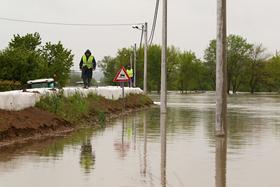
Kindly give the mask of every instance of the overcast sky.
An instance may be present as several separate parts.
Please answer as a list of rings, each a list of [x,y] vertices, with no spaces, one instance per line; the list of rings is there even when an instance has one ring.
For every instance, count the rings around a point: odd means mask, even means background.
[[[111,23],[130,23],[147,22],[151,27],[154,13],[155,0],[0,0],[1,4],[0,9],[0,17],[51,22],[80,23],[104,24]],[[44,42],[48,41],[55,42],[61,41],[68,48],[72,50],[75,56],[75,65],[74,69],[78,69],[78,62],[85,49],[90,48],[97,60],[101,60],[106,55],[114,56],[119,48],[131,46],[134,43],[139,43],[141,31],[133,30],[130,26],[124,27],[89,27],[59,26],[35,24],[12,22],[0,20],[0,49],[5,48],[14,34],[22,34],[39,32]],[[203,57],[203,53],[210,40],[216,37],[216,0],[168,0],[168,44],[178,47],[182,50],[191,50],[195,52],[198,57]],[[279,9],[280,5],[280,0],[228,0],[228,34],[237,34],[247,38],[250,43],[263,43],[270,53],[275,53],[276,50],[280,50],[280,26],[278,22],[280,15]],[[155,43],[161,43],[161,4],[155,36]]]

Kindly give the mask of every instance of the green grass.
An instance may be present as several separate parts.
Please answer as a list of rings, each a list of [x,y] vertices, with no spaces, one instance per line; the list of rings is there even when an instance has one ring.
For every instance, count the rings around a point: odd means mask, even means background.
[[[64,97],[63,92],[59,92],[61,93],[49,95],[42,97],[38,103],[36,103],[36,107],[49,112],[53,113],[74,124],[79,124],[85,119],[91,118],[95,118],[100,124],[100,126],[104,126],[106,120],[106,116],[112,113],[116,114],[121,112],[123,104],[121,99],[119,100],[108,100],[103,97],[92,94],[90,94],[86,97],[85,97],[78,93],[68,97]],[[152,103],[151,99],[144,95],[138,95],[132,94],[127,97],[126,101],[131,108],[137,108],[143,107]]]
[[[89,106],[87,105],[89,105],[88,101],[84,97],[77,93],[71,96],[67,97],[63,96],[63,93],[58,93],[60,94],[48,95],[40,99],[40,100],[37,104],[36,102],[36,107],[37,107],[55,114],[71,122],[76,122],[76,120],[80,119],[89,112],[88,110]]]

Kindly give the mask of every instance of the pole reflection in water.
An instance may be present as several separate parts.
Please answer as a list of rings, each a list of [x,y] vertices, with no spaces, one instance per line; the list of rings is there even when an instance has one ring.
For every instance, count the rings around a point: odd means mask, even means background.
[[[146,112],[144,112],[143,119],[143,129],[144,143],[143,158],[143,168],[142,172],[141,172],[143,176],[146,176],[147,170],[147,125]]]
[[[136,149],[136,141],[137,135],[136,137],[137,132],[136,134],[137,130],[136,128],[135,115],[133,118],[133,140],[134,148],[134,152]]]
[[[161,185],[164,187],[166,186],[166,114],[161,113],[160,118],[160,128],[161,144]]]
[[[120,158],[124,159],[127,155],[129,151],[130,147],[130,146],[129,142],[128,142],[124,140],[125,134],[125,127],[124,122],[125,124],[124,115],[122,115],[122,127],[121,142],[119,142],[119,140],[114,143],[115,150],[119,153]]]
[[[124,115],[122,113],[122,138],[121,143],[123,146],[124,142],[124,121],[125,123],[124,119]]]
[[[217,137],[216,140],[216,175],[215,177],[216,187],[226,187],[226,170],[227,152],[227,139],[224,137]]]

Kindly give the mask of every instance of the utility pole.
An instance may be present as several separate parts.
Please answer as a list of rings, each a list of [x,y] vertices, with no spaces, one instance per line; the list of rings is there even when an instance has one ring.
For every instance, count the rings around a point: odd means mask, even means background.
[[[161,104],[160,109],[161,113],[166,113],[167,103],[167,94],[166,81],[167,77],[166,62],[167,42],[167,0],[163,0],[163,6],[162,29],[162,53],[161,72],[161,93],[160,102]]]
[[[145,22],[143,30],[144,32],[144,42],[145,40],[144,49],[144,75],[143,86],[144,94],[148,93],[147,92],[147,52],[148,48],[147,50],[148,46],[148,26],[147,22]]]
[[[133,57],[131,53],[130,55],[130,67],[132,70],[133,66],[132,67],[133,64]]]
[[[217,0],[217,37],[216,66],[216,124],[215,128],[216,132],[216,136],[225,136],[227,132],[226,133],[227,127],[227,123],[226,119],[227,113],[227,56],[226,52],[227,48],[227,24],[226,19],[227,21],[226,6],[226,0]]]
[[[134,64],[133,79],[134,79],[133,82],[134,85],[132,86],[136,87],[136,62],[137,58],[136,53],[137,55],[136,48],[136,42],[134,45]]]
[[[141,41],[142,41],[142,37],[144,33],[144,64],[143,81],[143,90],[145,95],[147,92],[147,63],[148,59],[147,61],[148,55],[147,57],[148,43],[148,24],[146,21],[143,25],[142,23],[142,26],[141,30],[138,26],[134,26],[131,28],[137,29],[142,31],[141,37]],[[141,49],[141,45],[140,43],[140,47]],[[135,53],[135,57],[136,59],[136,55]],[[136,69],[135,72],[136,74]],[[135,61],[136,63],[136,60]]]

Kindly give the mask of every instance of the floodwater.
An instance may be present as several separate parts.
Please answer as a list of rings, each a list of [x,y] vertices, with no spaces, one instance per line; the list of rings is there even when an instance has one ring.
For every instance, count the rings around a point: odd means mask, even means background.
[[[0,187],[7,187],[118,187],[171,186],[178,187],[182,186],[201,187],[280,187],[279,173],[280,169],[280,95],[238,95],[229,97],[229,113],[228,118],[229,128],[228,138],[215,138],[214,133],[215,109],[215,99],[212,93],[185,95],[171,93],[168,98],[168,115],[160,116],[158,107],[134,113],[107,124],[105,128],[97,131],[90,129],[84,129],[69,136],[38,141],[1,150],[0,155]],[[151,95],[156,102],[160,99],[157,95]]]

